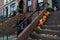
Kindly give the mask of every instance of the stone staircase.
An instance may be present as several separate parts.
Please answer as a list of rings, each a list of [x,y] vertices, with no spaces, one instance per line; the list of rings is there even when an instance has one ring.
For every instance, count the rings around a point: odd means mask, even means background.
[[[34,28],[32,32],[28,38],[27,40],[60,40],[60,17],[59,19],[60,15],[60,11],[56,11],[58,12],[52,12],[48,18],[47,19],[47,20],[43,26],[37,25],[40,26],[41,29],[39,30],[36,29],[38,28]]]

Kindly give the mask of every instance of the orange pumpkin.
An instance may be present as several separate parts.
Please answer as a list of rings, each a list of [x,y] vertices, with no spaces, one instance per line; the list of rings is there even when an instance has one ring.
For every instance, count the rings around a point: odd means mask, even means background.
[[[43,18],[44,23],[45,21],[47,20]]]
[[[48,10],[47,12],[48,16],[50,13]]]
[[[45,22],[41,21],[40,20],[39,25],[43,25],[44,23]]]
[[[43,18],[44,19],[48,18],[44,15]]]
[[[36,34],[36,31],[31,32],[34,34]]]
[[[45,14],[45,16],[49,16],[50,12],[48,10]]]
[[[46,14],[45,12],[45,16],[48,16],[47,12]]]
[[[55,13],[57,10],[57,8],[55,7],[53,9]]]
[[[35,27],[38,29],[36,30],[41,30],[40,26]]]

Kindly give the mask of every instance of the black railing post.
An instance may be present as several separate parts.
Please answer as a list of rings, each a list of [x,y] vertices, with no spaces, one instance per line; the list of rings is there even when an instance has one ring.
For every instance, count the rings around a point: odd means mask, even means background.
[[[7,40],[8,40],[8,33],[7,35]]]
[[[4,40],[4,34],[3,36],[3,40]]]

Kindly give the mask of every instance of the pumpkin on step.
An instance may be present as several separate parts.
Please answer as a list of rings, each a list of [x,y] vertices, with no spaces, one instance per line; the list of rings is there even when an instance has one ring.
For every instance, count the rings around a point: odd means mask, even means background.
[[[57,8],[55,7],[53,9],[55,13],[57,10]]]
[[[36,30],[41,30],[40,26],[35,27],[38,29]]]
[[[47,12],[48,16],[50,13],[48,10]]]
[[[48,14],[46,12],[45,15],[46,16],[48,17]]]
[[[39,25],[43,25],[45,23],[43,21],[39,21]]]
[[[46,17],[47,15],[47,18],[50,14],[50,12],[48,10],[45,14]]]
[[[44,23],[45,21],[47,20],[43,18]]]
[[[36,31],[33,31],[32,34],[36,34]]]
[[[44,15],[43,18],[44,19],[48,18]]]

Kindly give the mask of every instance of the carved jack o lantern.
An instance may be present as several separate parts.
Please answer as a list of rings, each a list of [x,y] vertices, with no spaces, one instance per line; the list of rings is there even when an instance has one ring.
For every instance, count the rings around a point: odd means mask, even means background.
[[[40,26],[35,27],[38,29],[36,30],[41,30]]]

